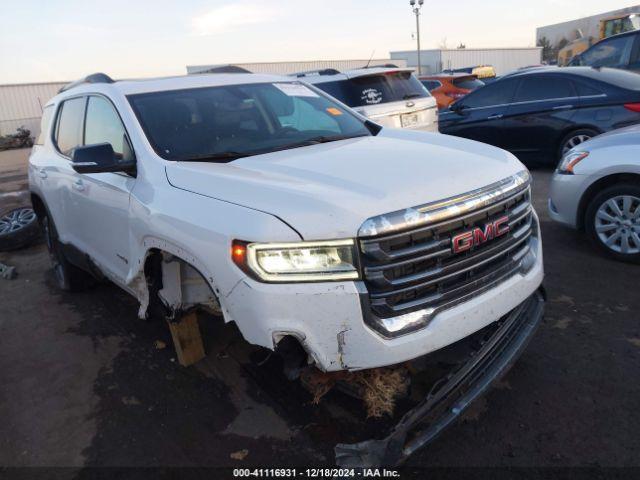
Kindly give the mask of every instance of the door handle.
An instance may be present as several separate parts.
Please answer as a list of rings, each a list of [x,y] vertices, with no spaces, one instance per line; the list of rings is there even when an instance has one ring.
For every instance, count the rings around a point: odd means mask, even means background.
[[[575,107],[572,105],[560,105],[562,106],[557,106],[553,107],[553,110],[565,110],[572,109]]]
[[[38,171],[39,178],[46,179],[48,175],[47,176],[47,172],[43,169],[42,169]]]
[[[73,185],[74,185],[74,189],[78,191],[83,191],[85,190],[85,186],[82,180],[80,179],[79,179],[75,181]]]
[[[487,120],[490,120],[499,119],[503,118],[503,114],[495,114],[488,117],[487,116]]]

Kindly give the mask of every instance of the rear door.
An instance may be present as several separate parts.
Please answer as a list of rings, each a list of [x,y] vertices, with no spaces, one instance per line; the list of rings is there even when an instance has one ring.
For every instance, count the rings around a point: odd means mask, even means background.
[[[74,172],[73,193],[73,228],[77,235],[78,247],[95,261],[103,272],[119,283],[124,284],[129,270],[130,248],[129,237],[129,201],[135,178],[123,173],[108,173],[80,174]],[[91,145],[105,143],[111,144],[115,154],[126,160],[132,159],[133,154],[124,125],[111,101],[104,96],[90,95],[87,103],[83,134],[83,145]]]
[[[555,157],[561,138],[572,124],[572,119],[580,102],[574,84],[567,76],[559,75],[543,74],[539,75],[528,75],[523,77],[514,99],[505,116],[505,147],[521,159],[534,162],[548,160],[550,156]]]
[[[454,104],[457,110],[451,108],[441,111],[439,120],[441,132],[471,139],[497,146],[502,148],[507,140],[503,134],[502,130],[504,126],[504,117],[515,93],[519,79],[503,79],[474,91]]]

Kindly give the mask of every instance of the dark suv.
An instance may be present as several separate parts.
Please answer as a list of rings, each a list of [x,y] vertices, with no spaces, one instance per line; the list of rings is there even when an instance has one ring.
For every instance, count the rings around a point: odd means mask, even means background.
[[[595,44],[581,54],[575,56],[568,65],[572,66],[608,67],[624,69],[634,71],[640,73],[640,30],[635,30],[606,38]]]

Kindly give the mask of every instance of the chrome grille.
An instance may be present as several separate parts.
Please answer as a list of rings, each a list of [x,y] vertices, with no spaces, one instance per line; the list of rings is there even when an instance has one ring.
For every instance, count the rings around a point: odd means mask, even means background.
[[[437,222],[394,233],[359,239],[363,275],[369,295],[369,308],[377,318],[388,318],[426,309],[437,311],[460,302],[508,278],[517,272],[520,267],[520,261],[529,251],[534,224],[530,189],[527,181],[489,203],[483,203],[479,208],[467,210],[462,214],[444,219],[440,217]],[[457,254],[452,251],[452,238],[476,227],[481,227],[507,215],[510,232],[503,236],[474,247],[469,251]]]

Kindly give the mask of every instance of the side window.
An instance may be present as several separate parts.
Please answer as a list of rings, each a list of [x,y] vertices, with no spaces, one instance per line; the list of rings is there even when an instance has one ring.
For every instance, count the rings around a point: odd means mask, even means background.
[[[520,102],[558,99],[576,96],[571,80],[555,76],[530,76],[524,78],[519,89],[516,101]]]
[[[627,59],[633,44],[634,39],[633,35],[604,40],[595,45],[581,55],[581,64],[594,67],[610,67],[621,66]]]
[[[74,149],[82,144],[82,127],[86,97],[81,97],[64,101],[59,110],[56,127],[55,143],[58,149],[63,155],[70,156]]]
[[[104,143],[110,143],[117,157],[122,159],[125,150],[126,134],[124,127],[115,109],[108,99],[96,96],[91,96],[88,101],[86,118],[85,123],[85,128],[84,145],[90,145]]]
[[[508,104],[512,102],[516,87],[518,83],[518,79],[504,79],[506,80],[497,81],[473,92],[464,97],[461,101],[464,106],[471,108],[477,108],[501,105]]]
[[[587,96],[591,96],[600,95],[604,92],[595,87],[582,82],[575,82],[574,84],[576,88],[578,96],[584,97]]]
[[[54,110],[54,107],[51,105],[44,108],[41,120],[40,132],[36,140],[35,145],[44,145],[46,139],[49,134],[50,126]]]

